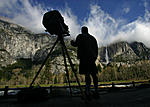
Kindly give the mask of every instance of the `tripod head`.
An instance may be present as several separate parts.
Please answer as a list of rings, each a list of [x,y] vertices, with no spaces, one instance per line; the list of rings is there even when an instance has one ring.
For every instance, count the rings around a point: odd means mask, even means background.
[[[54,10],[52,11],[46,12],[43,17],[43,21],[42,22],[44,26],[45,27],[47,32],[49,32],[52,36],[54,34],[58,36],[64,36],[62,37],[66,36],[70,36],[69,31],[69,30],[68,26],[64,23],[64,19],[58,10]]]

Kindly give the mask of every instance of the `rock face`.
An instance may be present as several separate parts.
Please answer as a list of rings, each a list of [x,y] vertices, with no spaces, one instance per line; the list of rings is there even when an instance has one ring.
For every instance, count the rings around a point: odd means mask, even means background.
[[[16,60],[11,57],[9,53],[10,52],[5,51],[7,50],[1,49],[0,52],[0,66],[5,66],[9,64],[12,64],[16,62]]]
[[[146,47],[143,43],[137,42],[130,43],[126,42],[117,42],[119,43],[115,43],[110,45],[106,47],[101,47],[100,50],[100,58],[102,59],[99,59],[103,62],[106,62],[106,50],[107,48],[108,57],[109,61],[120,61],[118,62],[124,61],[128,61],[143,60],[148,59],[149,61],[150,57],[150,49]]]
[[[61,45],[58,43],[54,49],[52,53],[49,58],[49,59],[51,63],[51,68],[52,72],[59,73],[59,72],[63,72],[65,70],[64,59],[62,51]],[[37,64],[41,64],[47,56],[49,52],[51,49],[50,47],[44,47],[44,48],[37,50],[37,52],[35,54],[33,58],[34,63]],[[79,60],[78,62],[76,51],[73,47],[69,46],[68,42],[65,40],[65,41],[67,48],[69,54],[71,58],[73,64],[79,64]],[[69,65],[67,58],[66,57],[67,63]]]
[[[51,47],[52,45],[54,40],[47,34],[35,34],[28,30],[18,25],[4,21],[0,20],[0,49],[4,49],[5,50],[9,53],[11,57],[15,59],[24,58],[33,58],[34,54],[35,56],[36,51],[47,46]]]
[[[5,21],[0,19],[0,20],[0,64],[3,66],[14,63],[16,59],[23,58],[31,58],[34,62],[38,63],[38,64],[43,62],[50,50],[56,40],[56,38],[52,37],[47,34],[35,34],[21,26]],[[113,43],[106,47],[101,47],[99,53],[101,63],[102,62],[107,62],[107,63],[111,61],[117,62],[126,61],[145,60],[150,59],[150,49],[146,47],[143,43],[135,42],[131,43],[125,42],[120,42],[116,43]],[[59,65],[58,62],[62,64],[64,67],[63,63],[63,59],[61,51],[61,47],[57,45],[52,54],[52,59],[51,59],[53,64]],[[78,64],[78,61],[76,57],[76,50],[72,48],[70,48],[70,42],[66,40],[65,41],[68,49],[69,47],[69,52],[72,58],[73,62]]]
[[[131,47],[135,53],[140,59],[149,60],[150,58],[150,49],[146,47],[143,43],[139,42],[134,42],[130,44]]]
[[[41,64],[46,57],[50,50],[56,40],[56,37],[51,37],[50,35],[46,34],[35,34],[30,31],[25,29],[25,28],[15,24],[1,20],[0,21],[0,50],[6,50],[4,51],[0,51],[1,60],[0,64],[3,66],[14,63],[16,59],[25,58],[29,59],[30,57],[32,60],[32,61],[38,64]],[[63,59],[60,47],[58,43],[52,54],[52,59],[51,59],[53,64],[64,66],[63,63]],[[76,52],[74,51],[70,51],[70,52],[73,56],[73,61],[77,62],[76,56]],[[70,43],[69,41],[65,40],[67,46],[67,48]],[[57,63],[62,62],[59,64]]]

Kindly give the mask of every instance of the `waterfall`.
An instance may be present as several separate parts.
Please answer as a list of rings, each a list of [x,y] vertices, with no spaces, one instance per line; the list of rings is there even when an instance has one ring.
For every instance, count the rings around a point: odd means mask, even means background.
[[[106,45],[105,56],[106,64],[110,63],[109,62],[109,60],[107,47]]]

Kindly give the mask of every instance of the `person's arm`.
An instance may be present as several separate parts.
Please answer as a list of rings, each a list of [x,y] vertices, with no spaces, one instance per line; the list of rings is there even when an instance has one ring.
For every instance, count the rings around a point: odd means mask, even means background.
[[[98,47],[97,40],[95,38],[95,43],[96,47],[95,45],[96,49],[96,56],[98,56]]]
[[[97,41],[94,37],[94,45],[93,43],[94,47],[93,45],[94,53],[94,58],[96,61],[98,54],[98,46]]]
[[[78,46],[79,36],[77,36],[76,40],[71,40],[71,45],[75,47],[77,47]]]
[[[75,47],[77,47],[77,45],[76,41],[72,40],[71,41],[71,45]]]

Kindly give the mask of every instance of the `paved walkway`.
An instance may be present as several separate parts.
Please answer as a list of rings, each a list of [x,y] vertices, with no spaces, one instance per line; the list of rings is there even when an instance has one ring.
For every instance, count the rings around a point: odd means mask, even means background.
[[[2,99],[0,99],[0,107],[150,107],[150,88],[146,88],[138,89],[134,88],[132,89],[124,89],[113,92],[104,91],[100,92],[100,98],[96,100],[96,99],[91,100],[86,102],[79,97],[60,96],[54,97],[47,100],[48,101],[34,102],[18,103],[16,98]]]

